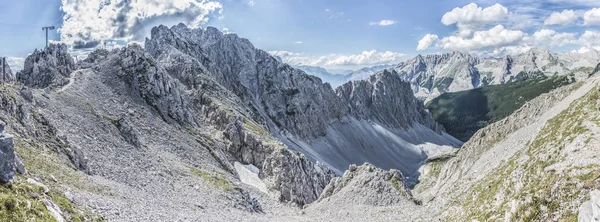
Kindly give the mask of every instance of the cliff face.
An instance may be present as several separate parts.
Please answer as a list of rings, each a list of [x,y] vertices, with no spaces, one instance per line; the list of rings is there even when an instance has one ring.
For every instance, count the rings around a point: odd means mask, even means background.
[[[400,79],[395,71],[387,71],[374,75],[363,81],[359,81],[349,82],[336,89],[336,94],[345,102],[347,109],[347,113],[358,119],[365,120],[375,120],[389,127],[402,129],[411,127],[417,123],[425,126],[439,133],[443,132],[442,127],[435,122],[431,116],[425,109],[422,102],[415,98],[411,93],[411,88],[410,84]]]

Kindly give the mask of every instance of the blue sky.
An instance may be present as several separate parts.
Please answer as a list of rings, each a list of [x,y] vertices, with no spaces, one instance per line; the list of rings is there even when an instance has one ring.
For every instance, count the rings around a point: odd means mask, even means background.
[[[423,54],[453,51],[464,51],[476,54],[495,56],[518,53],[533,47],[548,47],[555,51],[590,50],[600,46],[600,32],[595,31],[600,23],[600,0],[556,0],[540,1],[530,0],[478,1],[446,0],[388,0],[376,1],[354,0],[203,0],[112,0],[24,0],[14,1],[2,0],[0,11],[0,23],[6,31],[0,32],[0,56],[24,57],[36,48],[43,48],[45,35],[40,27],[53,24],[59,29],[51,33],[50,39],[63,42],[73,47],[74,52],[95,47],[101,42],[111,40],[122,42],[143,41],[152,26],[160,24],[172,25],[182,22],[192,26],[214,26],[226,32],[232,32],[249,39],[258,47],[281,57],[288,63],[354,69],[366,66],[403,61],[419,53]]]

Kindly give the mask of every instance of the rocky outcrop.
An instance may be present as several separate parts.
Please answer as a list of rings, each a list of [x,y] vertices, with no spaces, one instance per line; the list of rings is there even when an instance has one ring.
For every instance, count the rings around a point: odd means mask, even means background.
[[[312,163],[300,153],[287,149],[277,149],[265,160],[262,173],[267,179],[281,194],[280,199],[283,201],[290,201],[300,206],[311,203],[317,199],[325,187],[333,177],[334,173],[326,167],[322,165]]]
[[[120,133],[124,139],[126,141],[132,145],[137,148],[141,148],[141,142],[139,138],[139,132],[136,128],[134,124],[130,119],[126,118],[122,118],[118,120],[117,125],[116,127],[119,129]]]
[[[0,183],[5,183],[9,182],[13,179],[16,170],[15,165],[15,155],[14,150],[13,137],[5,132],[5,123],[0,120]]]
[[[599,190],[595,190],[591,192],[590,191],[590,196],[591,200],[586,202],[579,208],[578,221],[581,222],[593,222],[600,221],[600,192]]]
[[[392,206],[405,203],[409,201],[414,201],[414,203],[421,204],[414,199],[410,190],[404,182],[404,177],[400,171],[394,169],[386,171],[376,167],[368,163],[366,163],[360,166],[351,165],[342,177],[336,177],[327,185],[317,202],[321,203],[330,202],[336,203],[341,201],[360,205],[381,206]]]
[[[195,126],[197,124],[189,104],[190,100],[183,91],[184,89],[172,79],[162,67],[158,66],[149,54],[145,52],[143,48],[138,45],[134,44],[127,47],[114,51],[104,60],[94,67],[95,71],[101,73],[107,73],[115,74],[128,84],[134,92],[144,101],[155,109],[166,120],[170,122],[175,121],[181,124]],[[96,60],[93,57],[89,60]],[[100,53],[91,55],[94,56]]]
[[[51,86],[61,86],[67,84],[72,71],[76,69],[77,67],[73,59],[68,52],[68,47],[64,44],[51,44],[42,51],[36,50],[26,58],[24,65],[24,69],[17,74],[17,80],[27,86],[35,88],[45,88]]]

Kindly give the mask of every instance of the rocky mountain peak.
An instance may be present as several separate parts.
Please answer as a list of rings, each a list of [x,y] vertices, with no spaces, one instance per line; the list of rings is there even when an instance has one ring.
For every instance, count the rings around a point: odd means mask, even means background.
[[[67,84],[72,71],[77,68],[75,62],[68,52],[68,47],[64,44],[51,44],[42,51],[36,50],[26,58],[24,65],[24,69],[17,74],[17,80],[27,86],[37,88],[45,88],[51,86],[59,86]]]
[[[367,119],[376,120],[383,124],[396,128],[406,128],[411,126],[416,123],[422,124],[440,133],[441,129],[425,109],[421,102],[412,95],[412,90],[410,84],[402,80],[395,71],[385,70],[377,74],[373,75],[366,80],[360,81],[349,82],[336,89],[337,95],[343,99],[349,108],[349,113],[359,119]],[[404,115],[396,115],[401,112]]]

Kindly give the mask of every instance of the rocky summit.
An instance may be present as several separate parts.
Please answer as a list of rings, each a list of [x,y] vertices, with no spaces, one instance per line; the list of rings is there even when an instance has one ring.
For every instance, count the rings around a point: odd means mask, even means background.
[[[26,58],[23,70],[16,74],[18,81],[26,86],[37,88],[43,88],[51,86],[59,86],[66,85],[71,74],[76,68],[74,60],[67,52],[68,49],[66,45],[62,44],[51,44],[45,49],[41,51],[36,50]]]
[[[489,74],[494,78],[477,76],[489,62],[461,53],[418,57],[409,65],[381,71],[367,77],[344,83],[335,88],[318,78],[284,63],[235,34],[225,34],[213,27],[193,28],[181,24],[170,27],[161,25],[153,28],[143,46],[134,44],[110,50],[97,49],[75,63],[66,45],[53,44],[28,56],[23,70],[0,88],[0,201],[0,216],[16,221],[197,221],[387,221],[391,220],[408,221],[548,221],[573,220],[590,221],[596,218],[598,179],[598,108],[598,77],[592,71],[578,76],[573,83],[559,86],[532,99],[504,118],[481,128],[464,144],[447,133],[444,127],[435,121],[418,96],[422,84],[440,87],[446,83],[448,91],[507,81],[512,75]],[[548,52],[536,50],[535,57],[505,58],[512,61],[549,60],[568,61]],[[530,70],[524,62],[511,63],[511,70]],[[566,72],[546,63],[547,71]],[[448,80],[440,80],[442,72]]]

